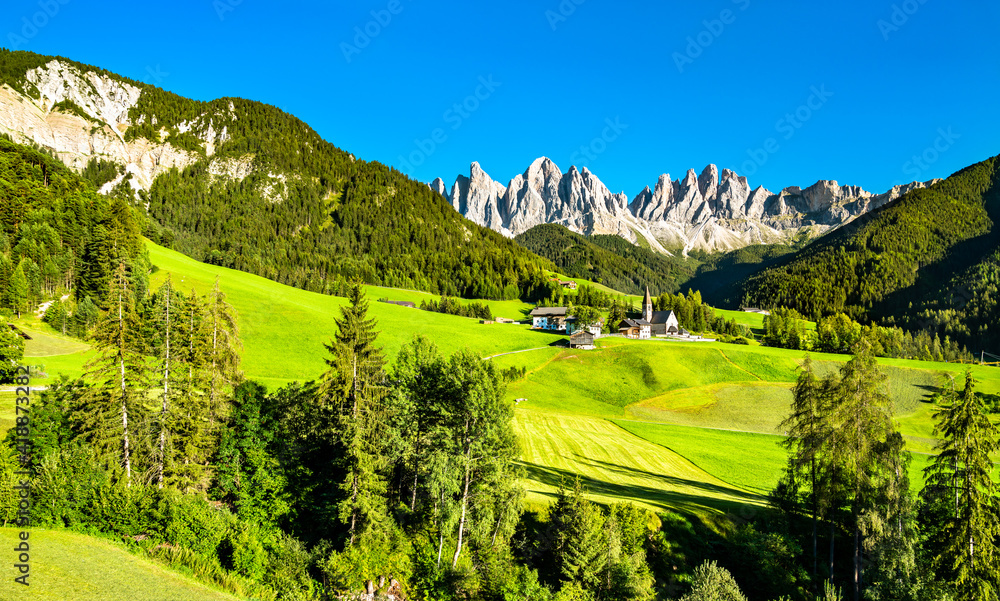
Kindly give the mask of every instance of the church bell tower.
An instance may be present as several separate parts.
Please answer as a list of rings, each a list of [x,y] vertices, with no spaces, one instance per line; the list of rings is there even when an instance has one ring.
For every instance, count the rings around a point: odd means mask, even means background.
[[[646,291],[642,309],[643,313],[643,319],[648,322],[651,322],[652,318],[653,309],[653,305],[649,289],[647,284]]]

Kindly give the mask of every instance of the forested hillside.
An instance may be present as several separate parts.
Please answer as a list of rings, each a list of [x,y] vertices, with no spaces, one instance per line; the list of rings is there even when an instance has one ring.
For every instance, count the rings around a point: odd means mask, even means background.
[[[994,226],[1000,212],[1000,160],[993,158],[965,169],[927,189],[915,190],[889,205],[862,218],[749,278],[741,287],[739,302],[766,307],[788,306],[811,318],[842,312],[861,320],[883,319],[916,330],[931,330],[953,336],[964,342],[996,346],[1000,341],[996,327],[989,327],[997,322],[998,232]]]
[[[631,294],[642,294],[648,285],[653,294],[674,293],[693,273],[693,267],[686,267],[682,261],[636,246],[617,236],[597,235],[588,238],[573,232],[560,225],[546,224],[537,226],[515,238],[516,242],[533,252],[555,263],[561,272],[570,277],[589,279],[619,291]]]
[[[106,197],[98,194],[91,184],[48,155],[11,142],[7,137],[0,136],[0,293],[0,306],[17,313],[32,309],[41,300],[75,289],[78,300],[92,298],[94,303],[102,301],[107,294],[108,280],[116,265],[123,261],[131,267],[140,258],[142,218],[118,196]],[[137,270],[135,282],[141,286],[146,270]]]
[[[380,163],[362,161],[327,142],[306,124],[272,106],[237,98],[224,98],[209,102],[196,101],[59,57],[59,61],[82,73],[91,72],[142,89],[138,101],[130,108],[124,140],[142,138],[170,144],[204,157],[189,166],[160,176],[148,191],[141,191],[137,202],[148,205],[154,238],[200,260],[244,270],[302,288],[325,292],[345,281],[359,279],[372,284],[409,288],[447,295],[499,299],[530,297],[534,289],[544,283],[542,271],[553,266],[496,233],[467,221],[427,187]],[[0,81],[35,99],[40,92],[24,77],[27,70],[47,64],[55,58],[0,50]]]

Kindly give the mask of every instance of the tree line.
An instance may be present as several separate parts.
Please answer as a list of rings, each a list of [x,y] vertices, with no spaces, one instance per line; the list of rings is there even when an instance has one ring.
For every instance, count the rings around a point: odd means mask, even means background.
[[[998,451],[998,433],[975,389],[971,372],[967,372],[963,384],[949,380],[936,400],[937,453],[925,470],[926,483],[915,496],[908,475],[911,458],[893,420],[891,401],[884,390],[887,378],[875,361],[875,341],[865,336],[855,345],[855,356],[835,373],[820,376],[808,355],[795,387],[792,412],[782,425],[787,437],[784,444],[791,452],[784,477],[771,495],[772,503],[788,516],[788,526],[806,541],[813,578],[843,583],[851,599],[962,599],[984,601],[996,598],[1000,568],[996,551],[1000,535],[1000,516],[996,511],[998,492],[992,455]]]
[[[821,317],[814,328],[810,328],[804,318],[793,309],[777,308],[764,318],[764,335],[761,342],[769,346],[799,350],[835,353],[847,353],[863,338],[871,339],[876,356],[928,361],[972,363],[974,358],[968,350],[946,335],[943,341],[937,334],[931,335],[923,330],[915,335],[900,328],[874,325],[864,326],[842,313]]]

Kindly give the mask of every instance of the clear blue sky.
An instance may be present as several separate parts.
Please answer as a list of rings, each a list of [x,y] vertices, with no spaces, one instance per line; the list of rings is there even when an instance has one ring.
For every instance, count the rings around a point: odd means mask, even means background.
[[[261,0],[209,0],[162,2],[55,0],[43,1],[7,0],[0,21],[0,44],[94,64],[199,100],[236,95],[274,104],[305,120],[328,140],[362,158],[391,164],[426,182],[440,175],[449,183],[475,160],[503,184],[539,156],[550,156],[565,172],[572,163],[589,166],[611,189],[634,195],[666,171],[677,177],[712,162],[750,176],[750,183],[774,190],[830,178],[880,192],[895,183],[943,176],[1000,152],[1000,9],[994,0],[848,0],[840,2],[767,2],[763,0],[711,0],[704,2],[637,2],[626,0],[508,0],[501,2],[378,0],[274,3]],[[35,31],[25,28],[26,20],[43,24]]]

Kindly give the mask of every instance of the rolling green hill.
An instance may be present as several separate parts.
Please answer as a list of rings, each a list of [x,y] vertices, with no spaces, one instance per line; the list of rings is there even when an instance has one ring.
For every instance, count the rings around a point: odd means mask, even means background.
[[[686,264],[683,260],[667,256],[636,246],[617,236],[596,236],[586,237],[575,233],[560,225],[544,224],[531,229],[514,238],[516,242],[535,253],[552,261],[560,271],[573,278],[583,278],[629,294],[642,294],[647,284],[655,295],[677,292],[683,283],[693,275],[693,265]]]
[[[912,330],[932,330],[967,343],[994,349],[1000,346],[1000,332],[995,325],[1000,319],[997,302],[1000,231],[994,226],[1000,215],[1000,156],[966,168],[927,189],[914,190],[895,202],[862,217],[745,280],[729,300],[764,307],[785,306],[814,317],[842,311],[857,319],[887,318]]]

